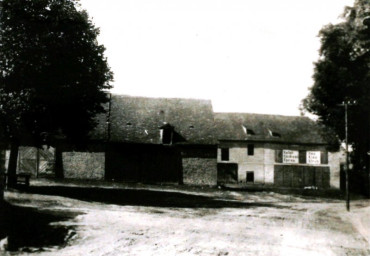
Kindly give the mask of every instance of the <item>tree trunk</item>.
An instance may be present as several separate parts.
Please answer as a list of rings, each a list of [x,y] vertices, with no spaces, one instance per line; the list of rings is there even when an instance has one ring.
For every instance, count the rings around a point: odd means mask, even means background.
[[[55,152],[55,177],[58,178],[64,178],[63,161],[62,154],[62,150],[60,146],[58,145],[56,145]]]
[[[5,150],[1,149],[0,150],[0,204],[4,202],[4,198],[5,178]]]
[[[10,157],[9,156],[8,171],[8,186],[10,187],[14,187],[16,184],[17,179],[16,176],[17,163],[19,147],[19,143],[17,141],[13,141],[11,144]]]

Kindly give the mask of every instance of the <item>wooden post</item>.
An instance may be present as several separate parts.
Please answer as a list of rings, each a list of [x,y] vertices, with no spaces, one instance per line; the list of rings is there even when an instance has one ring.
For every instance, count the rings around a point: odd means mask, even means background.
[[[57,144],[55,148],[55,167],[54,165],[55,171],[55,177],[59,179],[64,178],[63,161],[62,153],[62,149],[60,144]]]
[[[11,144],[10,154],[9,158],[8,169],[8,187],[14,187],[16,184],[17,179],[16,175],[17,169],[17,161],[19,148],[19,144],[18,141],[12,141]]]
[[[346,179],[346,207],[347,211],[350,211],[350,207],[349,188],[349,163],[348,144],[348,114],[347,116],[348,104],[346,103],[344,103],[345,111],[345,136],[346,154],[346,173],[345,171]]]
[[[4,203],[4,198],[5,180],[5,150],[1,149],[0,150],[0,205],[3,201]]]
[[[344,101],[343,103],[338,106],[343,106],[345,111],[345,139],[346,163],[345,171],[346,181],[346,192],[345,190],[346,196],[345,194],[346,200],[346,207],[347,211],[350,211],[350,204],[349,185],[349,161],[348,142],[348,106],[350,106],[356,104],[356,101],[351,102],[349,101]]]
[[[370,198],[370,151],[367,152],[368,158],[368,198]]]
[[[40,177],[39,176],[40,160],[40,150],[41,149],[37,148],[36,155],[36,178]]]

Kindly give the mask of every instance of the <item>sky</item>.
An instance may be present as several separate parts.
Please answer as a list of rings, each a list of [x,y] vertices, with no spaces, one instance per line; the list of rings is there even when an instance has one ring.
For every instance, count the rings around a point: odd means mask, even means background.
[[[309,92],[308,88],[313,85],[313,64],[319,57],[320,40],[317,36],[320,29],[328,23],[337,23],[346,5],[352,6],[354,0],[182,0],[80,0],[82,8],[87,10],[96,27],[100,28],[99,44],[103,44],[106,48],[105,55],[114,74],[113,93],[137,96],[211,99],[215,112],[241,112],[288,115],[300,115],[299,106],[302,100]]]

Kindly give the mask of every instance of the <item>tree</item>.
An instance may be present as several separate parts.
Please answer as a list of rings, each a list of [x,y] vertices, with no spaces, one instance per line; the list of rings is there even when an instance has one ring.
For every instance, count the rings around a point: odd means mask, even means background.
[[[55,138],[62,137],[70,143],[75,144],[81,144],[87,140],[89,132],[96,124],[94,116],[105,111],[101,105],[109,100],[104,91],[111,88],[110,82],[114,79],[104,55],[105,48],[97,43],[98,30],[89,19],[87,12],[79,9],[75,0],[0,0],[0,114],[1,120],[0,124],[5,132],[7,141],[11,146],[11,150],[8,170],[10,183],[14,183],[16,169],[17,155],[19,145],[24,144],[39,146],[43,144],[51,145],[56,142]]]
[[[319,33],[321,39],[320,58],[314,65],[314,84],[310,89],[310,94],[303,100],[302,105],[303,109],[318,116],[320,122],[334,129],[342,141],[345,137],[344,122],[344,108],[339,106],[342,102],[351,101],[357,103],[349,108],[348,113],[349,135],[348,142],[353,148],[353,157],[352,161],[357,169],[363,169],[368,163],[366,154],[370,147],[370,74],[369,70],[370,66],[370,23],[367,25],[369,15],[370,3],[366,0],[356,0],[353,7],[346,7],[343,16],[344,22],[334,25],[330,24],[324,27]]]

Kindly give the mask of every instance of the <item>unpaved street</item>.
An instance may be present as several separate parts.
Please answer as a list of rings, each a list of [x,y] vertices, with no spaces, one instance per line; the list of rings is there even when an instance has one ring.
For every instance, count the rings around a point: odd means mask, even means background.
[[[61,187],[49,190],[39,187],[34,192],[43,192],[44,195],[32,193],[6,192],[6,198],[11,204],[18,207],[34,207],[41,213],[46,212],[53,215],[71,216],[50,222],[53,227],[63,227],[68,229],[65,235],[68,239],[64,247],[47,245],[41,249],[30,246],[20,247],[12,254],[19,255],[31,253],[35,255],[245,255],[370,255],[368,228],[370,224],[370,205],[367,199],[352,202],[352,212],[347,214],[343,202],[337,200],[305,198],[274,193],[258,192],[251,193],[226,191],[214,189],[196,190],[167,189],[166,191],[155,189],[135,189],[127,191],[123,189],[82,190],[75,188]],[[2,240],[3,247],[12,241]],[[0,252],[6,255],[11,253],[3,251]],[[100,196],[93,197],[98,192]],[[116,199],[121,194],[121,199]],[[105,198],[110,203],[105,203]]]

